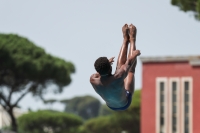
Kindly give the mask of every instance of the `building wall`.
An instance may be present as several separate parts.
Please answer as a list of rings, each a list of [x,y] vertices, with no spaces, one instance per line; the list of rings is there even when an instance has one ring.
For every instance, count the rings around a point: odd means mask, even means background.
[[[193,79],[193,129],[193,133],[200,133],[200,125],[199,127],[200,119],[200,95],[200,66],[196,67],[192,67],[188,62],[180,62],[175,63],[171,62],[172,63],[143,63],[142,74],[142,94],[141,98],[142,102],[141,107],[141,133],[156,133],[156,119],[155,121],[156,115],[156,86],[156,77],[164,77],[168,78],[177,77],[192,77]]]

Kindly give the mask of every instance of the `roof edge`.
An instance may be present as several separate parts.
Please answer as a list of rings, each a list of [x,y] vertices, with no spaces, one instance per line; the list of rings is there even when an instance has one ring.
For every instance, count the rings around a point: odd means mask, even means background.
[[[200,56],[166,56],[160,57],[162,56],[153,57],[147,56],[149,57],[140,57],[141,62],[144,63],[157,63],[161,62],[159,63],[164,62],[182,62],[187,61],[193,66],[200,66]]]

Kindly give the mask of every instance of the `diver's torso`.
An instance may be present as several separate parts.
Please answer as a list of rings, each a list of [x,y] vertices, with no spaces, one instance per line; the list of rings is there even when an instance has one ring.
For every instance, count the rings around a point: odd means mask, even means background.
[[[109,79],[106,79],[106,81],[104,81],[99,78],[99,84],[94,86],[95,91],[104,99],[106,103],[109,107],[118,108],[125,106],[127,102],[126,93],[124,86],[124,82],[122,78],[115,79],[112,75]]]

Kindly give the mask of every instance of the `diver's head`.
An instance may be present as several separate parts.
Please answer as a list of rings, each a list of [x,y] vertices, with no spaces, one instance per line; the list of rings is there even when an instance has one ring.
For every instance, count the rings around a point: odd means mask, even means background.
[[[95,61],[94,66],[97,72],[102,76],[110,75],[112,70],[111,64],[110,63],[108,59],[106,58],[108,57],[100,57]]]

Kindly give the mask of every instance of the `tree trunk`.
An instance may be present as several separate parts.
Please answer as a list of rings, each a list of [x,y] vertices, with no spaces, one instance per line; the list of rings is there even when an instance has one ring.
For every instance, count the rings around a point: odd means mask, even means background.
[[[10,114],[11,122],[11,127],[12,131],[16,132],[17,133],[17,127],[16,118],[14,116],[13,112],[13,108],[12,108],[8,110],[9,116]]]

